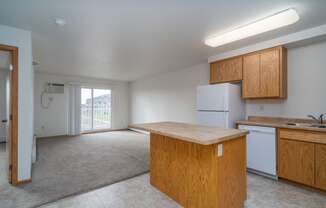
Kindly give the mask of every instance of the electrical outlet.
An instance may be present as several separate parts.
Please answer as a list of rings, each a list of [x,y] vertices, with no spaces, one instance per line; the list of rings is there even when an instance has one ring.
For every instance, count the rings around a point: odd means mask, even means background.
[[[259,108],[260,111],[264,111],[264,105],[260,105]]]
[[[222,157],[223,153],[223,144],[218,144],[218,152],[217,150],[218,157]]]

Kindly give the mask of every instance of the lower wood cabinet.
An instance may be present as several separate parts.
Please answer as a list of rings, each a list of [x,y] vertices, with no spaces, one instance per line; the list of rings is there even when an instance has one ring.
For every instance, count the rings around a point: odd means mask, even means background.
[[[320,132],[284,129],[279,129],[278,148],[278,173],[279,177],[302,184],[321,189],[322,190],[326,190],[326,133]]]
[[[316,164],[316,179],[315,177],[316,186],[321,189],[326,190],[326,144],[316,144],[315,148]]]
[[[279,141],[279,176],[283,178],[287,179],[307,185],[312,186],[314,183],[314,168],[315,170],[314,163],[314,143],[309,143],[284,139],[281,138]]]

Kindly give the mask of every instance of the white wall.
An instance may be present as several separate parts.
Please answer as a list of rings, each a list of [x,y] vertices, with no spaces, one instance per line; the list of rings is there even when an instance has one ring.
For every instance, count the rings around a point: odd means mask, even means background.
[[[0,25],[0,44],[15,46],[19,48],[18,66],[19,68],[19,81],[18,86],[19,96],[18,105],[19,103],[18,112],[19,115],[18,128],[18,180],[26,180],[31,178],[31,155],[32,151],[33,131],[33,80],[32,57],[31,36],[31,32],[10,27],[6,26]]]
[[[175,121],[192,123],[196,123],[196,89],[198,85],[204,84],[208,84],[209,76],[209,66],[206,62],[202,64],[172,72],[166,73],[143,79],[138,80],[130,83],[130,110],[131,114],[130,119],[130,123],[154,122],[159,121]]]
[[[56,75],[47,73],[35,72],[34,104],[35,120],[34,119],[35,134],[40,137],[63,135],[67,135],[68,131],[68,123],[69,91],[66,84],[64,94],[52,94],[53,101],[48,109],[42,109],[40,101],[40,97],[46,83],[49,82],[54,82],[64,84],[71,83],[80,83],[85,85],[104,87],[108,87],[112,89],[112,128],[117,129],[127,128],[129,119],[128,104],[129,95],[128,92],[128,83],[126,82],[114,81],[81,77]]]
[[[130,123],[134,123],[164,121],[180,121],[194,123],[195,119],[196,86],[202,84],[207,84],[209,79],[209,68],[208,64],[202,64],[190,68],[164,74],[157,75],[149,78],[138,80],[130,83],[131,111]],[[307,114],[314,113],[326,113],[326,41],[295,48],[288,49],[288,98],[285,100],[248,100],[246,103],[246,115],[275,116],[285,117],[304,118]]]
[[[326,113],[326,42],[320,42],[318,43],[312,44],[296,48],[292,48],[288,49],[288,99],[281,101],[270,101],[266,100],[258,101],[247,101],[246,110],[247,115],[279,116],[286,117],[294,117],[303,118],[312,113],[319,114]]]

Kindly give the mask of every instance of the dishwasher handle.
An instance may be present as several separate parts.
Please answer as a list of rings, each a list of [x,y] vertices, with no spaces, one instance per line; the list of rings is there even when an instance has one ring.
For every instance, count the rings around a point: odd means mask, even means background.
[[[250,131],[248,132],[256,133],[273,134],[277,133],[276,132],[275,128],[269,127],[257,126],[243,125],[239,125],[239,129],[244,129]]]
[[[261,130],[249,130],[250,132],[257,133],[271,134],[274,134],[274,132],[265,131]]]

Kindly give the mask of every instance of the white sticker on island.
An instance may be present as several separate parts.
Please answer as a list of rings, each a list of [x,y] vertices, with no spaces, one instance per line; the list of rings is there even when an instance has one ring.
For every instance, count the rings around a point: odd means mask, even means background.
[[[218,144],[218,154],[217,152],[218,156],[218,157],[222,157],[223,153],[223,144]]]

